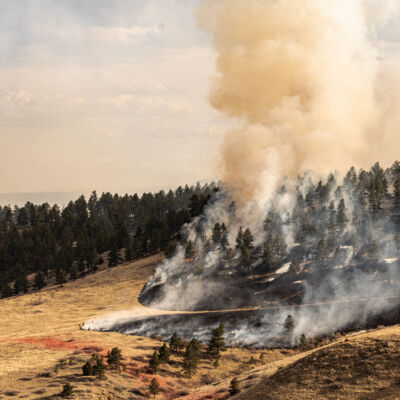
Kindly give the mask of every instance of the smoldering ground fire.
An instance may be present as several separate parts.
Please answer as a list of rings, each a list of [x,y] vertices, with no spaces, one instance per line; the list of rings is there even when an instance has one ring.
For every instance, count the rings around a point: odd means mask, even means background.
[[[394,59],[388,60],[382,53],[375,33],[390,17],[394,2],[379,1],[380,13],[376,13],[377,1],[257,0],[203,0],[198,11],[199,24],[212,37],[217,56],[217,70],[210,97],[212,106],[238,121],[238,128],[226,134],[221,149],[222,188],[210,201],[203,215],[185,226],[175,255],[162,263],[141,294],[142,303],[153,308],[171,310],[231,310],[259,306],[259,311],[233,311],[200,317],[196,314],[147,319],[127,317],[124,321],[114,317],[88,325],[100,329],[113,329],[132,334],[151,334],[153,330],[169,335],[174,327],[196,327],[191,334],[203,338],[215,315],[226,320],[230,343],[273,344],[283,333],[283,322],[289,313],[293,315],[295,327],[289,342],[294,344],[302,333],[311,336],[331,333],[339,329],[373,324],[383,314],[396,321],[399,301],[399,251],[400,163],[386,170],[376,163],[370,170],[343,170],[353,164],[360,168],[376,160],[390,164],[395,160],[398,141],[395,125],[400,103]],[[193,247],[192,255],[186,254],[189,241]]]

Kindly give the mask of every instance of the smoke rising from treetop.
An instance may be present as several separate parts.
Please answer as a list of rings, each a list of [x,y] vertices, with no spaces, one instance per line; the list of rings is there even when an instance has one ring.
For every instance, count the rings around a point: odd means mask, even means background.
[[[393,74],[395,67],[380,56],[374,34],[398,5],[389,0],[337,0],[333,2],[324,0],[202,0],[198,12],[198,20],[201,27],[212,36],[217,55],[217,74],[214,80],[210,98],[212,106],[230,117],[238,119],[239,128],[227,133],[223,141],[220,164],[223,181],[229,185],[236,200],[244,202],[254,198],[265,187],[264,180],[272,174],[293,176],[310,169],[323,173],[333,169],[343,169],[355,164],[363,168],[378,159],[382,162],[394,162],[394,148],[399,143],[393,128],[400,90]]]

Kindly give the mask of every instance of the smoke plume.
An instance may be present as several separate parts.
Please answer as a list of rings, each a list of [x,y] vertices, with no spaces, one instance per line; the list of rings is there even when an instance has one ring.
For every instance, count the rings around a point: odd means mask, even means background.
[[[238,121],[238,128],[226,134],[223,142],[221,156],[221,172],[224,182],[228,183],[236,200],[244,202],[254,198],[264,187],[264,179],[272,173],[292,177],[309,170],[325,173],[330,170],[347,168],[354,164],[360,167],[365,167],[378,159],[382,162],[394,162],[393,145],[399,142],[393,130],[394,109],[399,103],[397,98],[383,90],[391,87],[392,94],[400,86],[390,78],[389,68],[378,49],[377,32],[398,6],[393,1],[359,0],[203,0],[198,11],[198,19],[201,27],[211,35],[217,55],[216,70],[210,100],[213,107]]]

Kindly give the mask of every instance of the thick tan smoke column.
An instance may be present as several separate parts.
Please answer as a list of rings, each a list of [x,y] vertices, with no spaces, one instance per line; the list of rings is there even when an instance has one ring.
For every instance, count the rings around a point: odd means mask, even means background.
[[[379,134],[378,125],[381,125],[381,113],[376,101],[376,78],[379,66],[377,53],[368,39],[368,32],[374,1],[343,0],[202,0],[198,15],[201,27],[212,35],[217,55],[217,73],[210,98],[213,107],[241,121],[240,128],[226,135],[223,143],[221,164],[223,180],[230,185],[237,200],[244,202],[255,197],[265,185],[264,180],[271,173],[292,176],[310,169],[323,173],[329,170],[345,168],[351,165],[364,166],[375,160],[376,153],[369,145]]]

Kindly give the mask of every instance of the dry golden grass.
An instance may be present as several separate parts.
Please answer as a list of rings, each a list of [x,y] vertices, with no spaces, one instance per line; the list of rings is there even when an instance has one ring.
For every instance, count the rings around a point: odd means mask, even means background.
[[[143,286],[161,259],[159,255],[111,269],[106,269],[76,281],[65,284],[62,288],[57,286],[49,287],[41,291],[6,299],[0,300],[0,399],[19,398],[32,399],[57,398],[64,383],[69,382],[75,387],[75,399],[138,399],[147,396],[149,383],[153,376],[146,371],[149,357],[161,343],[157,340],[149,338],[81,330],[80,325],[95,317],[122,310],[145,310],[138,302],[138,296]],[[198,374],[191,380],[186,379],[181,373],[181,356],[173,356],[171,365],[163,365],[157,377],[162,387],[162,392],[159,398],[174,399],[191,392],[200,386],[221,381],[255,367],[247,363],[252,355],[259,359],[260,351],[245,349],[229,349],[224,355],[220,367],[216,370],[208,360],[203,360]],[[82,376],[81,367],[94,351],[104,354],[114,346],[121,348],[125,359],[126,371],[120,374],[108,371],[105,380],[101,381],[95,378]],[[294,352],[274,350],[266,352],[265,362],[271,362],[290,356]],[[217,399],[225,393],[221,392],[212,396]],[[136,369],[142,370],[141,377],[136,376]]]
[[[258,371],[262,377],[247,390],[234,397],[237,400],[257,400],[350,399],[368,400],[381,399],[400,399],[400,326],[391,327],[352,336],[339,340],[335,343],[300,354],[269,366],[262,370]],[[244,375],[242,383],[247,382]]]
[[[18,397],[27,395],[27,398],[39,398],[43,397],[33,393],[38,390],[45,390],[47,394],[54,394],[60,391],[62,378],[52,373],[52,379],[35,379],[39,373],[52,371],[59,360],[88,347],[95,346],[106,350],[118,344],[121,348],[134,346],[136,339],[120,335],[79,330],[79,326],[92,317],[123,309],[140,307],[137,301],[138,293],[162,256],[154,256],[132,264],[102,271],[79,280],[65,284],[62,288],[56,286],[50,287],[38,292],[2,300],[0,302],[0,375],[0,397],[6,392],[19,391]],[[37,343],[19,343],[28,339],[36,338]],[[58,383],[57,387],[50,387],[54,382]],[[76,371],[68,369],[67,373]]]

